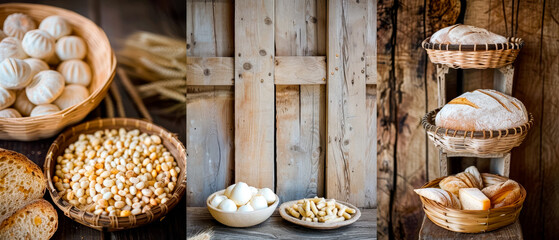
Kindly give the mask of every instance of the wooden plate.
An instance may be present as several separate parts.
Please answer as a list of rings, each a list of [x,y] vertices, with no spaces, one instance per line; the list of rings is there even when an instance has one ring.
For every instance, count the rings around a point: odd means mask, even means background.
[[[295,205],[298,200],[293,201],[282,203],[279,209],[279,212],[282,218],[288,221],[301,226],[313,229],[336,229],[345,226],[349,225],[357,221],[361,217],[361,213],[359,209],[353,205],[349,203],[335,200],[339,203],[347,206],[356,210],[355,214],[349,214],[353,217],[351,219],[340,222],[330,223],[310,222],[304,221],[296,218],[292,216],[287,212],[286,208]]]

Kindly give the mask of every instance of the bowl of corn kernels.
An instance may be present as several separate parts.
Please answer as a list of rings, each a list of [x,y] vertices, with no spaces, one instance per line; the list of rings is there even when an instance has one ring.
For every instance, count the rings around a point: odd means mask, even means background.
[[[146,224],[162,217],[176,205],[184,194],[186,182],[186,151],[183,145],[175,136],[159,126],[137,119],[116,118],[96,120],[81,124],[66,130],[57,138],[48,151],[44,167],[45,175],[49,181],[48,190],[54,202],[67,216],[84,225],[101,230],[118,230],[132,228]]]

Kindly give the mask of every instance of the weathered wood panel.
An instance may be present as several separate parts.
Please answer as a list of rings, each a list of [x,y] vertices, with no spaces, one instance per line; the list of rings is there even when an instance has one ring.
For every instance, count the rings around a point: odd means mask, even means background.
[[[203,58],[197,57],[188,57],[186,63],[186,69],[188,77],[187,80],[187,85],[192,86],[200,85],[204,86],[221,85],[234,85],[234,58],[230,57],[207,57]]]
[[[214,220],[206,208],[191,207],[187,209],[187,236],[190,237],[210,228],[213,230],[213,239],[228,239],[232,240],[243,239],[248,240],[263,239],[368,239],[375,240],[377,235],[376,226],[376,209],[361,209],[362,214],[359,220],[349,226],[331,230],[312,230],[283,220],[277,211],[266,221],[256,226],[245,228],[231,228],[223,225]]]
[[[232,182],[234,165],[230,158],[230,155],[222,155],[219,153],[228,153],[233,151],[233,94],[228,91],[213,91],[208,92],[189,94],[187,97],[187,106],[189,121],[187,122],[189,149],[187,169],[194,169],[188,172],[189,182],[194,183],[188,185],[187,192],[187,201],[189,206],[204,206],[206,198],[214,192],[225,188]]]
[[[559,208],[559,194],[556,193],[559,188],[559,178],[556,176],[559,171],[559,121],[557,117],[559,114],[559,98],[557,94],[559,91],[559,40],[559,1],[555,0],[544,1],[544,10],[542,44],[542,51],[541,66],[543,74],[543,97],[542,130],[542,163],[543,175],[542,183],[543,187],[541,199],[542,203],[543,227],[543,237],[551,239],[559,236]]]
[[[392,211],[394,183],[395,144],[397,140],[395,90],[396,88],[394,78],[394,46],[396,26],[396,18],[397,2],[390,0],[379,0],[377,10],[378,15],[377,42],[377,67],[378,71],[377,88],[377,173],[377,186],[378,215],[377,213],[378,235],[378,239],[386,239],[393,238]]]
[[[237,0],[235,6],[235,106],[235,182],[242,181],[259,188],[266,187],[274,189],[274,97],[274,68],[274,0],[266,0],[253,1],[245,0]]]
[[[400,1],[397,16],[397,25],[395,53],[395,75],[397,99],[397,110],[398,136],[396,144],[396,155],[394,171],[396,176],[396,183],[394,198],[398,200],[393,204],[393,221],[395,238],[400,239],[415,238],[418,234],[423,215],[421,204],[413,190],[423,185],[426,181],[426,134],[420,123],[421,118],[425,115],[427,103],[425,77],[426,52],[420,46],[424,38],[424,19],[425,7],[423,2],[411,1]]]
[[[275,61],[275,85],[303,85],[326,84],[326,58],[322,56],[316,57],[284,57],[276,56]],[[282,49],[280,50],[279,46],[284,44],[280,41],[276,41],[276,55],[279,52],[289,52]],[[282,25],[276,25],[276,31],[278,31]],[[280,14],[281,12],[276,7],[276,14]],[[290,28],[297,27],[297,25],[288,25]],[[298,29],[294,29],[293,34],[296,34]],[[286,3],[283,1],[281,2],[277,2],[276,6],[280,3]]]
[[[326,197],[346,201],[361,207],[365,204],[365,193],[368,185],[365,181],[367,173],[365,154],[366,130],[366,83],[365,68],[366,30],[367,2],[339,1],[329,0],[328,5],[328,45],[327,62],[328,66],[327,97],[327,124]]]
[[[326,14],[319,11],[318,5],[324,4],[324,1],[295,1],[275,1],[276,21],[275,32],[276,66],[275,84],[287,84],[287,86],[276,86],[276,170],[277,181],[276,192],[283,202],[306,197],[322,196],[324,189],[324,149],[325,127],[325,95],[324,86],[312,85],[297,85],[301,84],[325,84],[326,70],[326,57],[279,57],[283,56],[311,56],[325,51],[319,48],[319,39],[324,39],[325,36],[318,36],[319,30],[325,28],[324,18],[320,19],[319,15]],[[296,70],[302,66],[304,66],[304,71]]]
[[[377,207],[377,160],[376,162],[377,154],[377,92],[376,85],[366,85],[366,102],[367,118],[366,129],[367,127],[366,136],[365,165],[364,167],[367,171],[365,182],[370,187],[366,187],[365,198],[365,202],[364,206],[375,208]]]
[[[233,93],[229,87],[198,86],[196,87],[189,87],[187,97],[187,150],[189,175],[188,173],[187,196],[187,206],[205,206],[205,200],[210,194],[231,184],[233,180],[234,148],[233,143]],[[201,1],[187,0],[187,58],[192,61],[190,57],[211,57],[208,59],[222,59],[222,63],[228,62],[230,58],[218,58],[220,57],[233,57],[233,16],[234,10],[232,1]],[[191,69],[187,73],[187,80],[188,84],[212,82],[219,82],[222,75],[223,69],[218,70],[210,69],[208,76],[197,74]],[[203,171],[211,173],[206,176]],[[207,119],[202,118],[205,115]]]

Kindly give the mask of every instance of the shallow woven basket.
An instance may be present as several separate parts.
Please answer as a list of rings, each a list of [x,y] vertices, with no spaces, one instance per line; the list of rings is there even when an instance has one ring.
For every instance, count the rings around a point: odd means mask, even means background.
[[[510,152],[512,148],[519,146],[525,138],[529,129],[533,124],[534,120],[532,114],[529,114],[529,121],[521,126],[504,130],[482,131],[468,131],[448,129],[435,126],[435,118],[440,109],[440,107],[426,114],[423,118],[421,122],[427,133],[430,139],[434,142],[435,146],[442,148],[445,152],[483,154],[491,154],[506,153]]]
[[[29,141],[51,137],[60,132],[64,127],[80,121],[100,103],[105,96],[115,74],[116,60],[108,39],[103,30],[90,20],[74,12],[60,8],[36,4],[29,4],[11,3],[7,4],[0,4],[0,23],[3,23],[7,16],[13,13],[23,13],[28,15],[33,18],[38,26],[41,20],[52,15],[58,15],[64,17],[72,26],[74,35],[82,36],[88,48],[88,54],[84,60],[90,65],[92,72],[92,79],[89,87],[90,95],[87,99],[78,104],[57,113],[42,116],[18,118],[0,118],[0,139]]]
[[[499,68],[513,63],[524,44],[523,40],[519,38],[509,38],[507,43],[497,44],[480,44],[468,45],[444,44],[430,43],[430,37],[422,41],[422,46],[427,52],[431,61],[436,64],[443,64],[452,68],[473,69]]]
[[[185,193],[186,185],[186,151],[183,145],[174,134],[170,133],[161,127],[145,121],[135,119],[121,118],[114,118],[110,119],[102,119],[90,121],[65,130],[53,143],[47,153],[44,168],[45,175],[48,180],[47,189],[56,206],[62,210],[66,216],[82,224],[95,229],[112,231],[133,228],[149,223],[162,217],[175,207]],[[138,129],[143,133],[154,134],[160,136],[164,145],[174,158],[178,166],[181,170],[177,179],[176,186],[169,199],[166,203],[153,207],[148,212],[137,215],[131,215],[127,217],[105,216],[95,215],[76,208],[69,203],[63,200],[54,186],[52,180],[54,175],[56,160],[64,151],[69,145],[77,140],[80,134],[86,134],[93,133],[98,130],[109,129],[118,129],[123,128],[129,130]]]
[[[519,184],[521,189],[521,196],[516,202],[511,205],[487,210],[462,210],[445,207],[439,203],[420,196],[426,216],[435,224],[450,231],[466,233],[478,233],[492,231],[508,225],[514,223],[518,218],[526,196],[526,192],[523,186]],[[484,186],[488,186],[487,183],[505,181],[509,178],[483,172],[482,177],[484,182]],[[440,181],[445,177],[442,177],[426,183],[422,188],[438,188]]]

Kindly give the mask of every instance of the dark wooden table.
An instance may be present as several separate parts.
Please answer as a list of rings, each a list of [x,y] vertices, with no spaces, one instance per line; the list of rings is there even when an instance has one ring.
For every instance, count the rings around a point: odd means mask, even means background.
[[[94,21],[103,28],[110,40],[114,50],[117,51],[122,45],[122,41],[127,35],[140,30],[153,32],[172,36],[185,38],[186,1],[182,0],[121,0],[117,1],[107,0],[50,0],[36,1],[24,0],[18,2],[40,3],[60,7],[74,11]],[[115,232],[102,232],[82,225],[71,220],[58,211],[59,217],[59,228],[52,239],[186,239],[186,200],[184,199],[164,218],[148,225],[134,229]],[[42,167],[46,153],[54,138],[30,142],[8,141],[0,141],[0,147],[20,152]],[[178,135],[181,141],[186,145],[186,116],[161,114],[161,103],[155,104],[147,102],[147,106],[155,123]],[[140,118],[140,114],[120,83],[119,79],[115,76],[115,82],[118,86],[127,117],[134,118]],[[105,106],[102,102],[99,107],[91,112],[84,121],[107,116]],[[45,198],[51,202],[50,196],[46,193]],[[9,1],[0,1],[1,4]]]
[[[456,239],[473,240],[521,240],[523,239],[521,227],[518,220],[514,223],[508,226],[490,232],[484,233],[473,234],[465,233],[460,233],[449,231],[440,227],[436,225],[430,220],[426,217],[424,217],[422,226],[419,235],[419,240],[452,240]]]
[[[376,219],[377,213],[376,209],[361,209],[362,213],[360,219],[351,225],[331,230],[315,230],[306,228],[286,221],[282,219],[277,210],[274,213],[268,220],[256,226],[245,228],[234,228],[228,227],[218,222],[213,218],[205,207],[187,207],[187,236],[191,237],[208,229],[213,229],[213,239],[242,239],[246,240],[269,239],[366,239],[377,239],[377,223]]]

